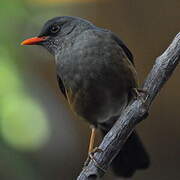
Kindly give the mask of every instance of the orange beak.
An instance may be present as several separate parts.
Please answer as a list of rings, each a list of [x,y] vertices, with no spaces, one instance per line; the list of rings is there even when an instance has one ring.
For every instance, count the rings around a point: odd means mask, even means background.
[[[41,37],[35,37],[24,40],[21,44],[22,45],[35,45],[39,43],[40,42],[41,42],[45,41],[48,37],[49,36],[45,36]]]

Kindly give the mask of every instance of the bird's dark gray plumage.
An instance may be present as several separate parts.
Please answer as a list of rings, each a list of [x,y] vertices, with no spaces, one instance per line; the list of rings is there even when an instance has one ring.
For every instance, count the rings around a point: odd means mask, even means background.
[[[91,124],[101,129],[105,135],[132,98],[132,89],[137,87],[137,79],[132,54],[126,46],[115,34],[108,30],[97,27],[88,21],[80,18],[64,16],[62,17],[57,17],[50,20],[45,24],[39,36],[40,37],[49,37],[44,41],[39,43],[55,56],[58,80],[60,88],[67,100],[72,110],[77,116],[86,120]],[[116,175],[127,177],[132,176],[136,169],[143,169],[148,167],[149,163],[149,158],[139,138],[135,132],[133,132],[121,151],[112,163],[112,167]]]

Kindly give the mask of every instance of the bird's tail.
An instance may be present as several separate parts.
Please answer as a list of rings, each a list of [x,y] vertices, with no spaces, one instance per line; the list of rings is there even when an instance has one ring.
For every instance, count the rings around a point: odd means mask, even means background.
[[[149,157],[139,137],[135,131],[133,131],[131,135],[129,137],[121,150],[112,162],[111,167],[113,172],[118,176],[127,178],[132,176],[138,169],[145,169],[149,167],[150,161]],[[104,135],[108,132],[103,130],[102,129],[103,135]]]

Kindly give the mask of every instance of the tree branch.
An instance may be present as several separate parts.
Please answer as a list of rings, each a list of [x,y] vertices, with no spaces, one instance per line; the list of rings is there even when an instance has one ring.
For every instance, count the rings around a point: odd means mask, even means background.
[[[101,143],[98,148],[102,149],[102,152],[97,152],[93,155],[96,162],[92,160],[89,163],[86,168],[84,168],[76,180],[94,180],[101,177],[106,173],[102,169],[107,170],[112,161],[122,148],[124,144],[128,137],[135,127],[146,115],[152,102],[162,87],[172,74],[172,73],[178,64],[180,60],[180,33],[178,33],[170,45],[162,55],[157,58],[153,67],[144,83],[143,88],[147,93],[142,94],[142,97],[135,99],[125,110],[121,115],[110,131],[106,135]],[[98,164],[97,166],[96,161]]]

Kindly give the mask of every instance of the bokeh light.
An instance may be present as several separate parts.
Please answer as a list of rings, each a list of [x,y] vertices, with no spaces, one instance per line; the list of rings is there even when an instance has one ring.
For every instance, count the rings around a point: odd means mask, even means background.
[[[46,143],[48,139],[50,134],[48,122],[44,112],[42,108],[38,105],[36,101],[34,101],[26,96],[18,95],[12,95],[4,99],[2,110],[2,114],[1,127],[2,135],[5,141],[12,146],[17,149],[22,150],[36,150]]]
[[[20,77],[13,63],[12,64],[13,60],[10,56],[7,49],[2,46],[0,46],[0,90],[0,95],[1,99],[0,102],[4,97],[8,97],[6,96],[13,93],[20,93],[20,90],[22,90],[22,83],[20,79]]]
[[[24,150],[36,150],[42,146],[48,140],[50,133],[48,124],[46,116],[41,105],[32,98],[27,94],[26,95],[25,90],[23,87],[22,82],[16,69],[12,63],[12,59],[6,50],[6,49],[0,46],[0,53],[1,51],[0,60],[0,87],[1,91],[0,92],[1,101],[0,125],[2,136],[6,142],[12,146],[17,149]]]

